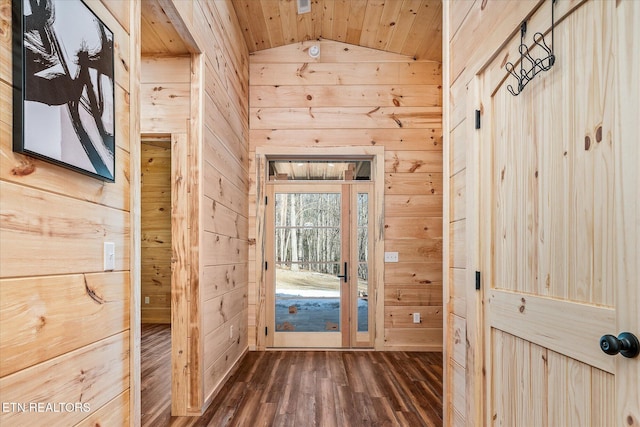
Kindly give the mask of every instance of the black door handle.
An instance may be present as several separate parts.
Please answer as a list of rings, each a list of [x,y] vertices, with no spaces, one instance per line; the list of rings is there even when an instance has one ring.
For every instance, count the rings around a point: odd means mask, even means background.
[[[346,262],[344,262],[344,275],[337,275],[338,278],[342,278],[346,283],[348,280],[348,263]]]
[[[619,353],[623,356],[629,358],[634,358],[640,354],[640,343],[637,337],[633,334],[629,332],[622,332],[617,337],[608,334],[601,337],[600,340],[600,347],[602,351],[609,355],[615,355]]]

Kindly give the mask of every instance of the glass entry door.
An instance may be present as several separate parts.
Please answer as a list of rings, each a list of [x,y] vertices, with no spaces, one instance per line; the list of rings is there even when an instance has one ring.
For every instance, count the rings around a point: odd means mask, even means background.
[[[266,340],[274,347],[343,347],[372,346],[370,327],[373,317],[369,305],[369,225],[368,217],[370,200],[368,184],[272,184],[267,209],[267,223],[271,225],[267,240],[267,260],[273,268],[268,268],[268,322],[273,335]]]

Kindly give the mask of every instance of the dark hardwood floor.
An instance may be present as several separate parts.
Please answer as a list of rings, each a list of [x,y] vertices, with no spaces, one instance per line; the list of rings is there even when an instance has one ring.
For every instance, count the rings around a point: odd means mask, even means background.
[[[233,375],[202,417],[170,417],[170,362],[169,358],[170,334],[167,328],[143,325],[142,346],[142,426],[149,426],[313,426],[349,426],[442,426],[442,353],[338,351],[284,351],[248,352]],[[165,355],[158,347],[165,340]]]
[[[142,426],[169,426],[171,398],[171,330],[169,324],[142,324],[141,331],[141,418]]]

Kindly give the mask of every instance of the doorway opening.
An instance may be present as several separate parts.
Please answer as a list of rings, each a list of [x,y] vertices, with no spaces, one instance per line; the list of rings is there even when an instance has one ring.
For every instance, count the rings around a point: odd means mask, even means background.
[[[158,406],[171,407],[171,299],[172,279],[171,258],[172,254],[171,217],[172,198],[171,187],[171,135],[150,136],[144,134],[141,138],[141,203],[141,287],[140,291],[141,311],[141,361],[143,368],[141,375],[141,417],[142,425],[153,425],[159,421],[156,417],[166,415],[153,409]]]
[[[384,156],[380,149],[380,153],[322,153],[295,157],[272,154],[264,156],[261,164],[264,199],[263,234],[258,246],[258,259],[264,259],[262,279],[264,286],[264,299],[265,348],[372,348],[376,346],[376,324],[383,325],[377,318],[383,313],[378,307],[383,265],[376,254],[382,254],[381,234],[375,232],[380,225],[382,196],[377,196],[377,186],[384,180],[375,178]]]
[[[369,279],[372,225],[369,220],[370,205],[373,201],[370,183],[332,184],[272,185],[269,190],[275,202],[268,207],[268,256],[274,267],[268,276],[269,290],[269,320],[274,332],[273,347],[373,347],[373,341],[369,326],[374,324],[374,309],[369,307],[369,296],[372,292]]]

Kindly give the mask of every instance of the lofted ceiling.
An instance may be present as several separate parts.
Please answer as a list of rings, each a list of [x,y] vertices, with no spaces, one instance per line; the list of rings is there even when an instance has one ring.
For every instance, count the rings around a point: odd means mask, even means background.
[[[412,56],[419,60],[442,61],[442,0],[311,0],[311,13],[297,15],[297,0],[231,0],[244,33],[246,43],[250,52],[321,38]]]
[[[239,20],[249,52],[254,52],[270,48],[321,38],[407,55],[420,60],[442,61],[442,0],[311,0],[311,13],[297,15],[297,0],[231,0]],[[173,55],[186,54],[190,51],[176,31],[169,18],[157,0],[142,0],[142,41],[141,45],[142,53],[146,55],[154,54]]]

